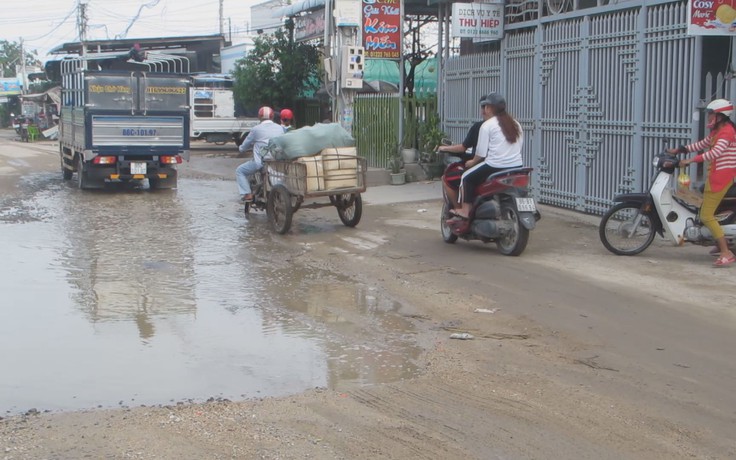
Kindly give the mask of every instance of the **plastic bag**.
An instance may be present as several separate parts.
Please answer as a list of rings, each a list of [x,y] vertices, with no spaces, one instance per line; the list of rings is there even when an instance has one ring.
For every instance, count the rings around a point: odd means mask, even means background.
[[[319,123],[313,126],[309,126],[290,131],[284,135],[275,137],[270,139],[267,148],[275,160],[292,160],[301,157],[316,155],[326,148],[335,147],[352,147],[356,144],[354,139],[339,123],[331,123],[329,124]]]
[[[691,182],[690,176],[683,170],[682,169],[678,177],[678,188],[685,190],[689,189]]]

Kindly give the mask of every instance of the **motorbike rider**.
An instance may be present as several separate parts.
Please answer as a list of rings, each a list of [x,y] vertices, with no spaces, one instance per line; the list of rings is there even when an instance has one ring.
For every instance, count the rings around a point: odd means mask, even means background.
[[[268,154],[262,150],[268,145],[269,139],[284,134],[284,129],[279,125],[273,122],[274,112],[269,106],[262,106],[258,112],[258,116],[260,123],[252,129],[239,147],[239,151],[242,153],[252,148],[254,157],[250,160],[240,165],[236,169],[236,179],[241,199],[241,201],[251,201],[253,197],[248,177],[258,172],[263,166],[263,160],[268,158]]]
[[[292,124],[294,116],[292,111],[289,108],[280,110],[280,122],[284,132],[292,131],[294,128]]]
[[[523,145],[523,132],[520,125],[506,110],[506,100],[500,93],[490,93],[481,102],[484,118],[487,118],[480,128],[478,141],[474,157],[465,163],[466,169],[462,176],[460,187],[462,207],[450,212],[455,216],[467,219],[469,215],[475,196],[475,188],[483,182],[491,174],[508,169],[518,168],[522,166],[521,150]]]
[[[437,151],[456,154],[460,158],[463,163],[473,158],[475,154],[476,147],[478,142],[478,136],[481,126],[488,118],[485,111],[481,105],[483,120],[473,123],[468,132],[463,142],[459,144],[447,145],[443,145],[438,147]],[[460,177],[456,179],[451,180],[449,184],[443,181],[443,185],[446,194],[454,209],[459,203],[457,201],[459,189]],[[484,97],[481,97],[479,102],[483,101]]]
[[[679,162],[680,168],[694,162],[699,163],[709,161],[708,173],[699,214],[699,219],[711,232],[717,244],[717,248],[711,249],[711,254],[718,256],[714,266],[721,267],[733,264],[736,260],[734,253],[730,250],[722,229],[715,217],[715,212],[724,197],[736,179],[736,127],[730,118],[734,110],[733,104],[724,99],[715,99],[706,106],[707,122],[707,127],[710,131],[709,135],[705,138],[689,145],[667,150],[672,155],[692,152],[705,151],[689,159],[684,159]]]

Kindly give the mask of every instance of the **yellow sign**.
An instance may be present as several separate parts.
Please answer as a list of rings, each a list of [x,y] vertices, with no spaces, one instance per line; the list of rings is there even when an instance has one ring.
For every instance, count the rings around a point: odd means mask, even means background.
[[[150,86],[145,90],[149,94],[186,94],[186,88],[182,87],[158,86]]]
[[[89,91],[92,93],[121,93],[130,94],[132,89],[128,86],[122,85],[101,85],[91,84],[89,87]]]

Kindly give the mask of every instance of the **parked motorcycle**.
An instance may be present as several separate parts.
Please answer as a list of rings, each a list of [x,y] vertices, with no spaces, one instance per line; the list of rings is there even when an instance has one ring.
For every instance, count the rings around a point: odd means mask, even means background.
[[[716,244],[709,229],[701,224],[698,217],[699,207],[687,202],[673,194],[671,184],[675,169],[679,166],[679,160],[674,156],[663,153],[656,156],[653,165],[656,169],[656,174],[648,192],[623,194],[615,197],[613,207],[603,216],[599,228],[599,236],[605,248],[617,255],[636,255],[645,250],[653,241],[656,233],[678,245],[688,242],[703,246],[708,246]],[[716,211],[716,217],[724,231],[729,245],[733,244],[736,237],[736,185],[732,185]]]
[[[530,230],[534,229],[536,223],[541,217],[533,197],[529,196],[528,189],[532,168],[516,168],[492,174],[476,188],[476,198],[471,208],[468,219],[454,218],[450,211],[454,208],[443,187],[444,202],[441,217],[441,231],[443,239],[446,243],[455,243],[459,237],[468,240],[480,240],[486,243],[495,242],[500,252],[505,255],[518,256],[525,250],[528,242]],[[462,174],[465,165],[461,160],[447,166],[442,177],[444,183],[454,188],[452,180]]]
[[[21,128],[22,124],[25,120],[25,118],[21,116],[16,117],[12,112],[11,114],[12,126],[16,132],[17,134],[21,134]]]

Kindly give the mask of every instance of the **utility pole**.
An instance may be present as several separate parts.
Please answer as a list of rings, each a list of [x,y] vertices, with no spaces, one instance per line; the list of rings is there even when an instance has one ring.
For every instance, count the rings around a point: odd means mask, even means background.
[[[224,0],[219,0],[219,32],[221,36],[224,36],[224,11],[223,13]]]
[[[80,0],[78,4],[78,14],[77,23],[79,34],[80,41],[81,45],[81,56],[85,56],[86,52],[87,28],[87,15],[86,6],[87,8],[86,0]]]
[[[27,85],[26,70],[25,61],[26,63],[25,55],[23,38],[21,36],[19,41],[20,45],[20,60],[21,60],[20,64],[21,72],[22,94],[28,94]]]
[[[354,114],[353,109],[354,99],[358,90],[362,89],[362,82],[364,59],[364,51],[361,45],[361,2],[357,0],[333,0],[325,3],[326,25],[331,36],[331,58],[337,71],[335,98],[336,113],[333,113],[333,120],[341,124],[348,132],[352,133]]]

